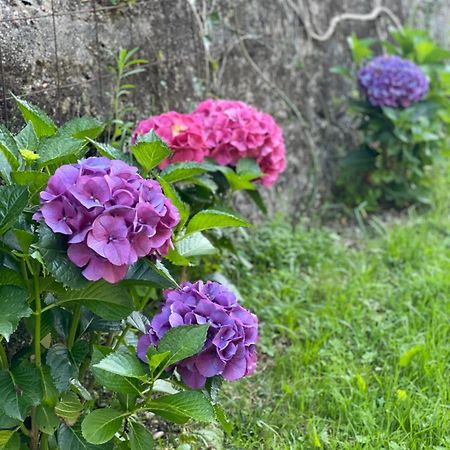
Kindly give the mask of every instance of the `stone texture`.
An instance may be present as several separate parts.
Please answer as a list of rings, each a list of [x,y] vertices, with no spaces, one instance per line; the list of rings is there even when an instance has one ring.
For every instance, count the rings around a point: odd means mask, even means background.
[[[196,102],[208,95],[245,100],[274,115],[284,128],[288,154],[288,168],[275,188],[264,193],[272,208],[288,209],[296,214],[318,205],[326,196],[332,184],[337,158],[353,145],[354,126],[346,114],[342,100],[350,93],[351,86],[328,70],[334,65],[349,65],[351,57],[345,39],[353,32],[359,37],[385,35],[390,22],[384,18],[368,23],[350,21],[341,23],[330,40],[320,43],[309,38],[305,26],[308,16],[303,8],[297,16],[291,4],[309,5],[311,27],[320,33],[326,29],[333,16],[345,12],[368,13],[376,3],[368,0],[203,0],[53,0],[54,21],[51,0],[0,0],[0,47],[4,78],[0,77],[0,117],[18,127],[17,112],[11,100],[7,100],[7,118],[1,101],[2,89],[26,96],[60,121],[75,115],[92,114],[107,118],[111,113],[111,94],[113,90],[113,78],[108,70],[119,48],[139,47],[139,56],[148,60],[146,72],[131,80],[139,86],[128,99],[134,110],[129,116],[130,120],[171,109],[190,110]],[[436,39],[448,44],[449,0],[393,0],[386,3],[402,21],[431,29]],[[21,16],[31,17],[27,20],[17,20]],[[55,52],[55,29],[58,61]],[[93,11],[95,5],[97,22]]]

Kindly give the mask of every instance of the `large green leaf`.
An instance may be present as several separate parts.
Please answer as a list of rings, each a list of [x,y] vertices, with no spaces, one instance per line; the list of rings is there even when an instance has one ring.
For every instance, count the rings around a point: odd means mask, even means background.
[[[186,229],[186,234],[190,234],[195,232],[213,228],[234,227],[244,226],[245,227],[251,226],[251,224],[241,217],[234,213],[220,210],[209,209],[201,211],[191,218]]]
[[[35,151],[37,149],[39,142],[31,122],[30,122],[15,136],[15,140],[19,149],[26,149],[31,151]]]
[[[81,303],[102,318],[109,320],[118,320],[126,318],[133,310],[133,303],[130,295],[127,289],[122,286],[115,284],[110,284],[104,281],[90,282],[83,288],[75,290],[70,290],[59,296],[59,302],[64,303],[72,302]]]
[[[180,181],[186,180],[198,175],[202,174],[208,171],[214,167],[206,164],[191,162],[180,162],[171,164],[161,172],[160,176],[168,183],[174,183]]]
[[[244,158],[239,160],[236,166],[236,171],[238,175],[244,179],[251,181],[262,176],[263,175],[258,164],[255,159],[251,158]]]
[[[50,368],[46,366],[40,367],[42,390],[42,405],[54,407],[57,403],[59,394],[52,377],[51,374]]]
[[[7,445],[9,446],[14,436],[15,436],[16,430],[0,430],[0,449],[4,450]]]
[[[47,173],[36,171],[28,170],[30,171],[15,171],[11,172],[11,179],[19,185],[28,187],[29,192],[31,197],[36,196],[35,200],[37,202],[40,200],[36,194],[42,191],[48,182],[49,176]]]
[[[169,351],[170,355],[166,362],[166,366],[170,365],[194,355],[201,351],[205,342],[208,328],[210,327],[207,323],[202,325],[187,325],[175,327],[167,331],[161,339],[158,345],[158,353],[165,353]]]
[[[129,442],[131,450],[152,450],[154,446],[153,437],[152,435],[143,425],[133,421],[129,422]]]
[[[89,443],[96,444],[102,444],[108,442],[114,437],[115,433],[119,431],[122,425],[124,415],[122,412],[109,408],[104,408],[95,410],[85,417],[82,423],[82,432],[83,436]]]
[[[167,181],[162,178],[157,176],[157,179],[161,186],[165,195],[170,199],[173,204],[177,209],[180,215],[180,223],[178,224],[178,228],[181,229],[187,221],[189,217],[190,208],[188,204],[183,202],[177,192]]]
[[[37,406],[42,398],[42,394],[39,371],[33,366],[24,364],[13,368],[9,371],[6,370],[0,371],[0,412],[15,419],[24,420],[32,406]]]
[[[67,425],[71,426],[75,424],[81,414],[83,407],[78,396],[72,391],[68,391],[62,395],[61,399],[56,405],[54,409],[56,415],[62,418]]]
[[[28,192],[27,187],[10,185],[12,186],[0,186],[0,234],[4,234],[17,220],[20,214],[27,205],[28,197]]]
[[[144,377],[147,372],[146,366],[134,355],[130,353],[120,351],[118,352],[111,353],[104,358],[92,367],[125,377],[138,378]]]
[[[176,249],[181,256],[188,258],[198,256],[209,255],[213,254],[217,252],[217,250],[205,236],[200,232],[195,233],[191,234],[180,240],[175,243]]]
[[[21,318],[25,317],[29,317],[32,313],[27,301],[28,297],[27,291],[16,286],[8,285],[2,285],[0,288],[0,335],[4,337],[8,342],[11,335],[16,329]]]
[[[46,406],[39,405],[36,412],[36,422],[39,430],[47,434],[53,434],[58,427],[60,423],[58,416],[54,413],[54,408]]]
[[[64,124],[58,131],[58,135],[71,137],[77,139],[94,139],[98,137],[102,132],[104,128],[104,124],[97,119],[92,117],[84,116],[85,117],[76,118],[69,121]]]
[[[16,170],[19,166],[21,158],[17,144],[13,136],[6,127],[0,124],[0,152],[2,152],[4,156],[7,160],[12,169]]]
[[[89,138],[86,139],[95,147],[99,154],[110,159],[115,160],[113,159],[121,160],[131,165],[131,159],[129,154],[123,152],[108,144],[102,143],[97,142]]]
[[[112,442],[100,445],[91,444],[87,442],[83,437],[81,431],[81,426],[77,424],[71,427],[64,424],[59,427],[57,434],[58,446],[59,450],[111,450],[113,446]]]
[[[171,155],[171,151],[165,142],[152,130],[145,135],[139,137],[135,145],[131,146],[131,151],[140,165],[148,172]]]
[[[71,379],[78,377],[78,369],[74,363],[67,347],[63,344],[57,343],[50,348],[47,353],[46,362],[50,369],[56,388],[61,392],[66,391],[69,387]]]
[[[54,233],[47,225],[41,223],[38,230],[39,236],[38,246],[47,268],[56,280],[72,288],[76,289],[86,285],[87,281],[83,276],[80,269],[73,264],[67,257],[67,237],[61,234]]]
[[[39,154],[39,158],[37,162],[38,167],[43,167],[52,164],[67,162],[73,162],[80,158],[86,151],[86,141],[65,136],[58,135],[49,138],[43,139],[37,149],[37,153]]]
[[[176,423],[182,424],[186,422],[191,418],[198,421],[211,422],[215,420],[215,416],[213,406],[203,393],[198,391],[184,391],[173,395],[166,395],[147,402],[147,406],[151,411],[160,416]]]
[[[0,267],[0,286],[8,285],[12,285],[26,288],[27,286],[25,281],[20,273],[15,270],[5,267]]]
[[[165,266],[160,262],[153,263],[153,262],[146,258],[142,258],[135,263],[135,264],[131,266],[124,281],[125,284],[137,284],[152,285],[165,288],[170,287],[178,287],[178,285]]]
[[[25,100],[18,98],[14,96],[16,102],[26,122],[32,122],[34,130],[37,136],[40,138],[54,135],[56,132],[56,127],[54,123],[50,117],[43,111]]]
[[[95,346],[93,350],[91,365],[92,372],[98,383],[110,391],[128,394],[139,394],[141,389],[141,384],[138,379],[128,377],[104,370],[97,367],[96,366],[99,362],[114,351],[111,348],[103,346]]]

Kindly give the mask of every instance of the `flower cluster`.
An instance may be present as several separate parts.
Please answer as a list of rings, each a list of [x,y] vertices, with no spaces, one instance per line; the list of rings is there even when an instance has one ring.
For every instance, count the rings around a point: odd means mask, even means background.
[[[186,161],[194,161],[201,162],[208,155],[222,165],[235,166],[241,158],[255,158],[264,176],[260,180],[265,186],[271,186],[285,168],[285,148],[282,132],[272,117],[268,114],[260,112],[245,103],[238,101],[209,99],[200,103],[192,114],[182,114],[175,112],[171,112],[151,117],[139,123],[134,133],[132,142],[136,141],[138,135],[144,134],[153,129],[166,143],[174,153],[171,162]],[[159,167],[164,168],[170,163],[166,160]]]
[[[68,236],[68,257],[77,266],[83,268],[83,275],[90,280],[98,280],[102,278],[112,283],[118,282],[125,277],[129,266],[145,255],[164,256],[171,246],[172,229],[179,223],[179,215],[177,210],[163,194],[159,183],[153,180],[145,180],[137,173],[137,169],[121,161],[114,161],[101,157],[91,157],[76,164],[60,166],[49,180],[47,187],[40,195],[41,203],[40,211],[34,215],[34,220],[42,219],[56,233],[61,233]]]
[[[428,79],[421,69],[412,62],[401,58],[397,56],[380,56],[375,58],[365,66],[361,68],[358,74],[358,81],[365,95],[373,106],[388,107],[401,107],[406,108],[424,98],[428,91]]]
[[[271,186],[285,168],[285,148],[282,132],[272,117],[268,114],[260,112],[245,103],[238,101],[208,99],[198,105],[193,114],[202,122],[211,156],[220,164],[234,166],[241,158],[255,158],[260,167],[261,171],[264,175],[260,180],[264,185]]]
[[[208,148],[204,139],[204,134],[201,125],[189,114],[182,114],[172,111],[143,120],[139,123],[133,135],[132,142],[134,143],[139,135],[147,134],[152,128],[158,136],[163,139],[173,152],[170,162],[193,161],[202,162],[208,152]],[[160,168],[164,168],[169,164],[169,160],[167,159],[160,164]]]
[[[256,367],[256,359],[255,344],[258,338],[258,324],[257,317],[238,304],[235,295],[219,283],[210,281],[205,283],[199,281],[193,284],[189,282],[183,283],[179,289],[168,290],[164,292],[165,303],[160,313],[155,316],[147,333],[140,338],[137,349],[138,356],[145,362],[147,349],[151,345],[157,346],[158,342],[169,329],[177,326],[209,323],[209,327],[205,344],[201,352],[176,364],[177,370],[185,383],[192,388],[199,388],[203,387],[207,378],[220,375],[227,380],[236,380],[253,373]]]

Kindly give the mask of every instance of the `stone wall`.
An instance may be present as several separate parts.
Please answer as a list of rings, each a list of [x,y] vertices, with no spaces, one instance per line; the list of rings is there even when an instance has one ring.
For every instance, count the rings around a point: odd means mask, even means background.
[[[17,112],[9,96],[9,91],[26,97],[60,120],[76,115],[91,114],[106,117],[110,114],[113,79],[108,69],[118,49],[139,47],[139,56],[148,60],[145,73],[132,80],[138,86],[128,100],[135,109],[130,120],[172,109],[187,111],[199,100],[209,95],[245,100],[274,115],[285,130],[289,167],[274,190],[265,193],[272,208],[281,208],[296,212],[318,204],[332,185],[336,158],[353,145],[353,126],[341,102],[352,87],[328,70],[333,66],[350,64],[350,57],[346,39],[352,32],[359,36],[385,36],[391,22],[384,17],[372,22],[345,21],[339,24],[331,39],[321,42],[312,39],[306,30],[325,31],[333,17],[344,12],[367,13],[379,2],[366,0],[127,0],[0,0],[0,48],[2,65],[0,75],[0,117],[17,127]],[[402,22],[429,28],[435,37],[445,44],[450,14],[449,0],[385,0],[384,4],[390,7]],[[7,95],[6,110],[2,101],[3,89]]]

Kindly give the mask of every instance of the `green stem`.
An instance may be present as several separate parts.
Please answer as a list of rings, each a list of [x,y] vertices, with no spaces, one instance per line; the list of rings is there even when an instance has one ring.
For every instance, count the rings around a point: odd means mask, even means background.
[[[77,304],[74,311],[68,339],[67,344],[68,349],[71,350],[74,344],[77,330],[81,315],[81,305]]]
[[[36,416],[37,412],[37,407],[33,407],[32,409],[31,416],[31,423],[30,444],[30,448],[33,450],[38,450],[39,446],[39,431],[37,425],[37,420]]]
[[[8,359],[5,349],[3,345],[2,340],[0,340],[0,367],[3,369],[8,369],[9,366]]]
[[[41,307],[41,301],[39,281],[39,271],[35,270],[33,274],[34,285],[35,305],[35,332],[34,336],[35,352],[35,359],[37,367],[41,367],[41,316],[42,312]]]

